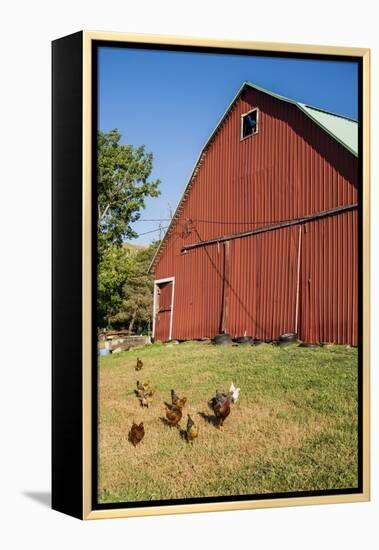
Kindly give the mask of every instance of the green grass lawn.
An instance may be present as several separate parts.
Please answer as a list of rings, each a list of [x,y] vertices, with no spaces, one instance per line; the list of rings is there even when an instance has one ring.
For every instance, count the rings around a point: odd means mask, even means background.
[[[190,342],[177,345],[154,344],[138,350],[99,358],[99,501],[103,503],[225,495],[259,494],[263,493],[351,488],[357,486],[357,349],[344,346],[321,348],[278,347],[270,344],[255,346],[218,346]],[[199,438],[189,445],[181,436],[180,430],[167,427],[161,419],[165,416],[163,401],[169,401],[171,388],[188,398],[180,428],[185,428],[188,411],[199,426]],[[234,406],[222,429],[217,429],[213,424],[207,401],[217,389],[228,390],[232,380],[241,390],[240,399]],[[152,407],[142,409],[134,393],[136,380],[149,381],[156,391]],[[145,438],[135,449],[128,441],[128,433],[133,421],[145,423]],[[134,368],[137,356],[145,362],[142,371],[136,372]]]

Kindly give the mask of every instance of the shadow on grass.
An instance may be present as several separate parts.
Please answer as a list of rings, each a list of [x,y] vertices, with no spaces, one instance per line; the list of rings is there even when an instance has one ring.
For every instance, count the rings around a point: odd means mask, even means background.
[[[201,416],[204,420],[215,427],[218,427],[218,424],[217,419],[215,415],[207,414],[203,412],[198,411],[198,413],[197,414]]]
[[[188,443],[189,442],[188,439],[186,430],[182,429],[180,429],[179,432],[180,438]]]
[[[169,427],[170,428],[175,428],[180,429],[179,424],[173,425],[166,419],[167,418],[161,417],[159,419],[164,425]]]
[[[183,440],[187,442],[188,442],[186,429],[179,428],[181,427],[177,424],[178,425],[173,425],[169,423],[167,419],[163,417],[159,417],[160,421],[166,426],[170,428],[174,428],[178,429],[179,437]]]

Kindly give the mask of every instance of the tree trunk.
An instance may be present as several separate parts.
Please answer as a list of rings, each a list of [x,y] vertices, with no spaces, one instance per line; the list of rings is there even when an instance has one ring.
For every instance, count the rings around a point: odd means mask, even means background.
[[[135,321],[137,314],[137,310],[134,310],[131,320],[129,324],[128,331],[128,335],[131,336],[132,331]]]

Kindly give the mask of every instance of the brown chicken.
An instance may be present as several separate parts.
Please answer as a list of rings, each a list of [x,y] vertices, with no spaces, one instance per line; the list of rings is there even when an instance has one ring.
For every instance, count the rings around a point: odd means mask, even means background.
[[[198,437],[198,433],[199,431],[198,427],[193,421],[190,415],[188,413],[188,418],[186,432],[187,442],[191,442]]]
[[[215,415],[218,427],[222,427],[225,420],[230,414],[230,409],[231,401],[233,396],[233,392],[229,392],[226,394],[216,391],[216,396],[211,399],[208,403],[208,405],[213,411]]]
[[[133,423],[129,434],[130,442],[132,443],[134,447],[139,443],[140,443],[143,438],[145,434],[144,425],[142,421],[138,426],[134,421]]]
[[[183,408],[187,401],[187,397],[179,398],[180,397],[176,394],[175,390],[172,389],[171,392],[171,398],[172,404],[180,408]]]
[[[179,409],[182,410],[187,400],[185,397],[181,399],[175,404],[176,405],[165,402],[164,403],[167,409],[171,410],[175,409]]]
[[[165,403],[166,409],[166,417],[167,421],[170,426],[177,426],[182,418],[182,408],[176,406],[171,404]]]
[[[136,367],[135,365],[135,370],[138,371],[142,369],[143,365],[143,361],[138,358],[137,357]]]
[[[144,391],[140,393],[139,397],[141,404],[142,407],[147,406],[145,407],[149,407],[152,402],[154,393],[154,392],[152,389],[148,391]]]
[[[183,409],[183,408],[185,405],[187,401],[187,399],[188,398],[184,397],[180,399],[176,402],[175,406],[181,409]]]
[[[137,387],[137,389],[135,391],[136,395],[140,397],[141,396],[150,389],[150,381],[144,383],[140,383],[138,380],[136,385]]]
[[[174,405],[179,401],[179,397],[176,393],[174,389],[171,389],[171,400],[173,405]]]
[[[147,401],[148,405],[148,406],[152,403],[153,399],[154,391],[152,390],[150,390],[146,395],[145,397]]]

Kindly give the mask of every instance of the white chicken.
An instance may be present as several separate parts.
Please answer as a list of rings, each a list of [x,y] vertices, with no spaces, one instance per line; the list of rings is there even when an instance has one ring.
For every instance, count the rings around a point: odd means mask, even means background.
[[[240,388],[237,388],[235,387],[233,381],[230,387],[229,392],[233,394],[232,397],[232,402],[235,403],[236,403],[239,397],[240,392]]]

